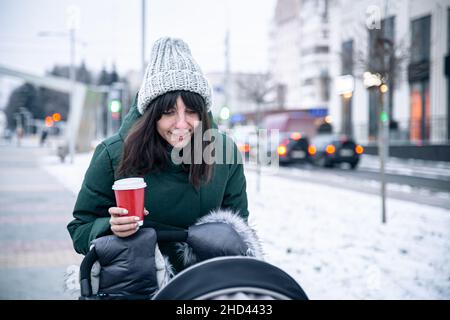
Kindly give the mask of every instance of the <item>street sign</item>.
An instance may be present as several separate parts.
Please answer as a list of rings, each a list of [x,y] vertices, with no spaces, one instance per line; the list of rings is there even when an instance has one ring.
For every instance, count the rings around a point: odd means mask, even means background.
[[[341,75],[336,78],[336,90],[338,94],[342,95],[346,94],[351,93],[354,91],[354,77],[351,75]]]

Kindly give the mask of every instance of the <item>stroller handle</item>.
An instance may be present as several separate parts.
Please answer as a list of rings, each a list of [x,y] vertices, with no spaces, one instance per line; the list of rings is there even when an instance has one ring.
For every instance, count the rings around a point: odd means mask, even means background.
[[[80,291],[81,295],[80,299],[85,298],[92,296],[91,275],[91,270],[94,263],[98,260],[98,256],[95,250],[94,246],[86,255],[82,261],[80,268]]]
[[[84,300],[89,299],[92,295],[91,272],[94,263],[98,260],[98,256],[95,250],[95,247],[94,246],[86,255],[82,261],[80,268],[80,294],[81,292],[80,300]],[[167,230],[163,231],[156,231],[157,239],[158,242],[185,242],[187,238],[188,234],[188,230]]]

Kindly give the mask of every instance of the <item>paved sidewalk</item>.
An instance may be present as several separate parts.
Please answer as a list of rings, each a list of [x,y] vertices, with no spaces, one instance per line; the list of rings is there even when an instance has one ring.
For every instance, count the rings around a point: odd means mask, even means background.
[[[53,177],[38,166],[38,161],[40,157],[49,155],[50,150],[26,145],[19,147],[12,145],[2,145],[0,149],[0,299],[73,299],[78,297],[78,293],[65,290],[64,275],[69,266],[81,262],[82,256],[75,253],[66,226],[72,218],[71,213],[76,199],[72,192],[66,189]]]

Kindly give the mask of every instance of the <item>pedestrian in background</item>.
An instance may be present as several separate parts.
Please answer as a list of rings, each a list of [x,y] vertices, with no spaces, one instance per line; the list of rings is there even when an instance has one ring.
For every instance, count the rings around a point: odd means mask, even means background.
[[[45,128],[44,128],[41,133],[40,142],[40,146],[43,147],[45,143],[48,136],[48,130]]]

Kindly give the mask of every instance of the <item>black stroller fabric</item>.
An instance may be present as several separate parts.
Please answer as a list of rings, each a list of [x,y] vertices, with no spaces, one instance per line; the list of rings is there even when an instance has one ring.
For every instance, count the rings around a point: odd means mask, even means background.
[[[207,260],[190,267],[181,272],[177,275],[152,298],[155,300],[193,300],[197,299],[202,300],[214,299],[219,297],[230,296],[237,293],[254,294],[278,300],[308,300],[308,298],[303,290],[297,282],[284,271],[266,262],[250,257],[239,257],[220,257]]]
[[[248,299],[308,299],[303,290],[295,280],[284,271],[262,260],[263,256],[256,234],[240,217],[229,212],[214,212],[207,216],[203,217],[198,223],[187,230],[155,231],[151,228],[143,228],[130,237],[120,238],[113,235],[99,238],[92,242],[93,246],[83,261],[80,270],[81,300],[102,299],[144,299],[167,300],[220,299],[234,299],[238,296]],[[189,266],[174,277],[169,262],[158,249],[158,242],[177,242],[179,246],[179,255],[185,266]],[[94,276],[94,266],[100,265],[98,277]],[[90,282],[99,279],[95,286]]]
[[[112,235],[99,238],[93,241],[94,246],[86,257],[81,267],[81,299],[98,299],[102,298],[115,299],[150,299],[158,288],[156,276],[155,257],[155,249],[157,236],[155,230],[148,228],[141,231],[127,238],[119,238]],[[96,294],[92,294],[92,285],[90,281],[91,271],[93,264],[97,258],[100,265],[99,289]]]

